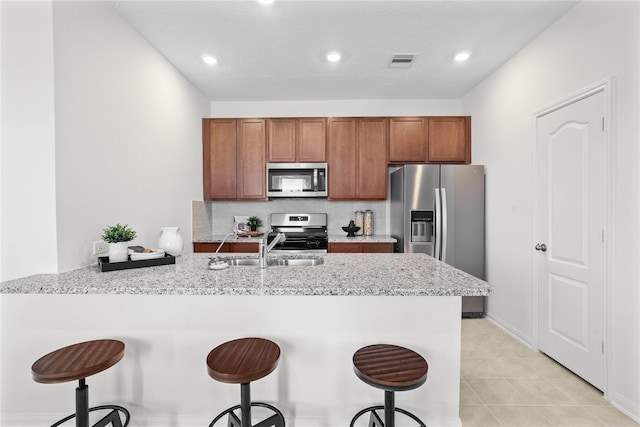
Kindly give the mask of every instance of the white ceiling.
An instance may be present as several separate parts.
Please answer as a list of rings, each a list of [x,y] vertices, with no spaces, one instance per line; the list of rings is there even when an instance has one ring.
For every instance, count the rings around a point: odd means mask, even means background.
[[[330,100],[353,99],[456,99],[460,98],[577,3],[573,1],[400,1],[372,1],[368,0],[332,1],[277,0],[272,5],[264,5],[252,0],[210,1],[126,1],[114,1],[114,7],[161,53],[212,101]],[[418,55],[409,69],[389,67],[392,54],[410,53]],[[453,62],[453,55],[462,49],[472,52],[472,58],[463,64]],[[328,63],[324,57],[329,49],[342,52],[342,60],[336,64]],[[201,59],[202,54],[214,55],[219,60],[216,66],[205,65]]]

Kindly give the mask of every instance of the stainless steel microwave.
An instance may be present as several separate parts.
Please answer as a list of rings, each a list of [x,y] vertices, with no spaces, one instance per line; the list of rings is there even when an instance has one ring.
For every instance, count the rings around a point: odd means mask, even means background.
[[[327,163],[267,163],[267,197],[327,197]]]

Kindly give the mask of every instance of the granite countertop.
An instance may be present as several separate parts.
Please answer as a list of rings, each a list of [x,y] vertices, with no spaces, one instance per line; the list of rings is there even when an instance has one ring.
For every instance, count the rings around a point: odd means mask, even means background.
[[[394,243],[398,240],[388,235],[373,235],[371,236],[357,235],[354,237],[347,237],[346,233],[344,234],[338,234],[340,235],[332,234],[328,235],[329,242],[338,243]]]
[[[96,265],[58,274],[40,274],[0,283],[0,294],[105,294],[160,295],[292,295],[311,296],[315,295],[336,296],[460,296],[489,295],[492,291],[492,286],[485,282],[424,254],[322,254],[323,264],[311,267],[271,266],[262,270],[255,266],[236,266],[221,270],[209,270],[208,265],[209,254],[187,254],[176,258],[176,264],[108,272],[101,272]],[[222,258],[255,258],[256,254],[237,254]]]
[[[396,239],[387,235],[357,236],[350,238],[346,237],[346,233],[342,234],[328,234],[328,242],[361,243],[395,243]],[[191,241],[194,243],[220,243],[225,237],[225,235],[211,235],[205,237],[195,238]],[[255,243],[265,236],[257,237],[242,237],[235,236],[227,238],[226,242],[241,243]]]
[[[261,236],[251,237],[252,236],[240,237],[236,235],[227,237],[225,243],[231,242],[236,243],[256,243],[266,236],[266,233]],[[192,238],[192,243],[218,243],[222,242],[226,235],[211,235],[203,237],[197,238]]]

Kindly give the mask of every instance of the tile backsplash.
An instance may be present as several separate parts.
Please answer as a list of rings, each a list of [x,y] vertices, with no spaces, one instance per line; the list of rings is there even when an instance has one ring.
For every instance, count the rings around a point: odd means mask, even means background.
[[[388,201],[363,201],[343,202],[309,198],[310,199],[278,199],[267,201],[218,202],[206,201],[192,201],[192,234],[194,238],[205,237],[211,235],[222,235],[233,231],[234,215],[249,215],[261,217],[264,224],[261,230],[266,231],[271,229],[270,220],[270,213],[327,213],[329,234],[343,234],[341,226],[347,226],[350,220],[355,218],[354,212],[358,210],[372,210],[374,214],[374,233],[378,235],[387,234]]]

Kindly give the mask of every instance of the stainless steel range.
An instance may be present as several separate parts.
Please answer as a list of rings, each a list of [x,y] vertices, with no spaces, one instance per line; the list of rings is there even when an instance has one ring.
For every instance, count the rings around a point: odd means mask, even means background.
[[[272,230],[268,235],[268,244],[272,241],[278,233],[284,232],[286,236],[286,241],[277,244],[270,253],[327,253],[328,246],[327,225],[327,213],[302,214],[275,213],[271,215],[271,224]]]

